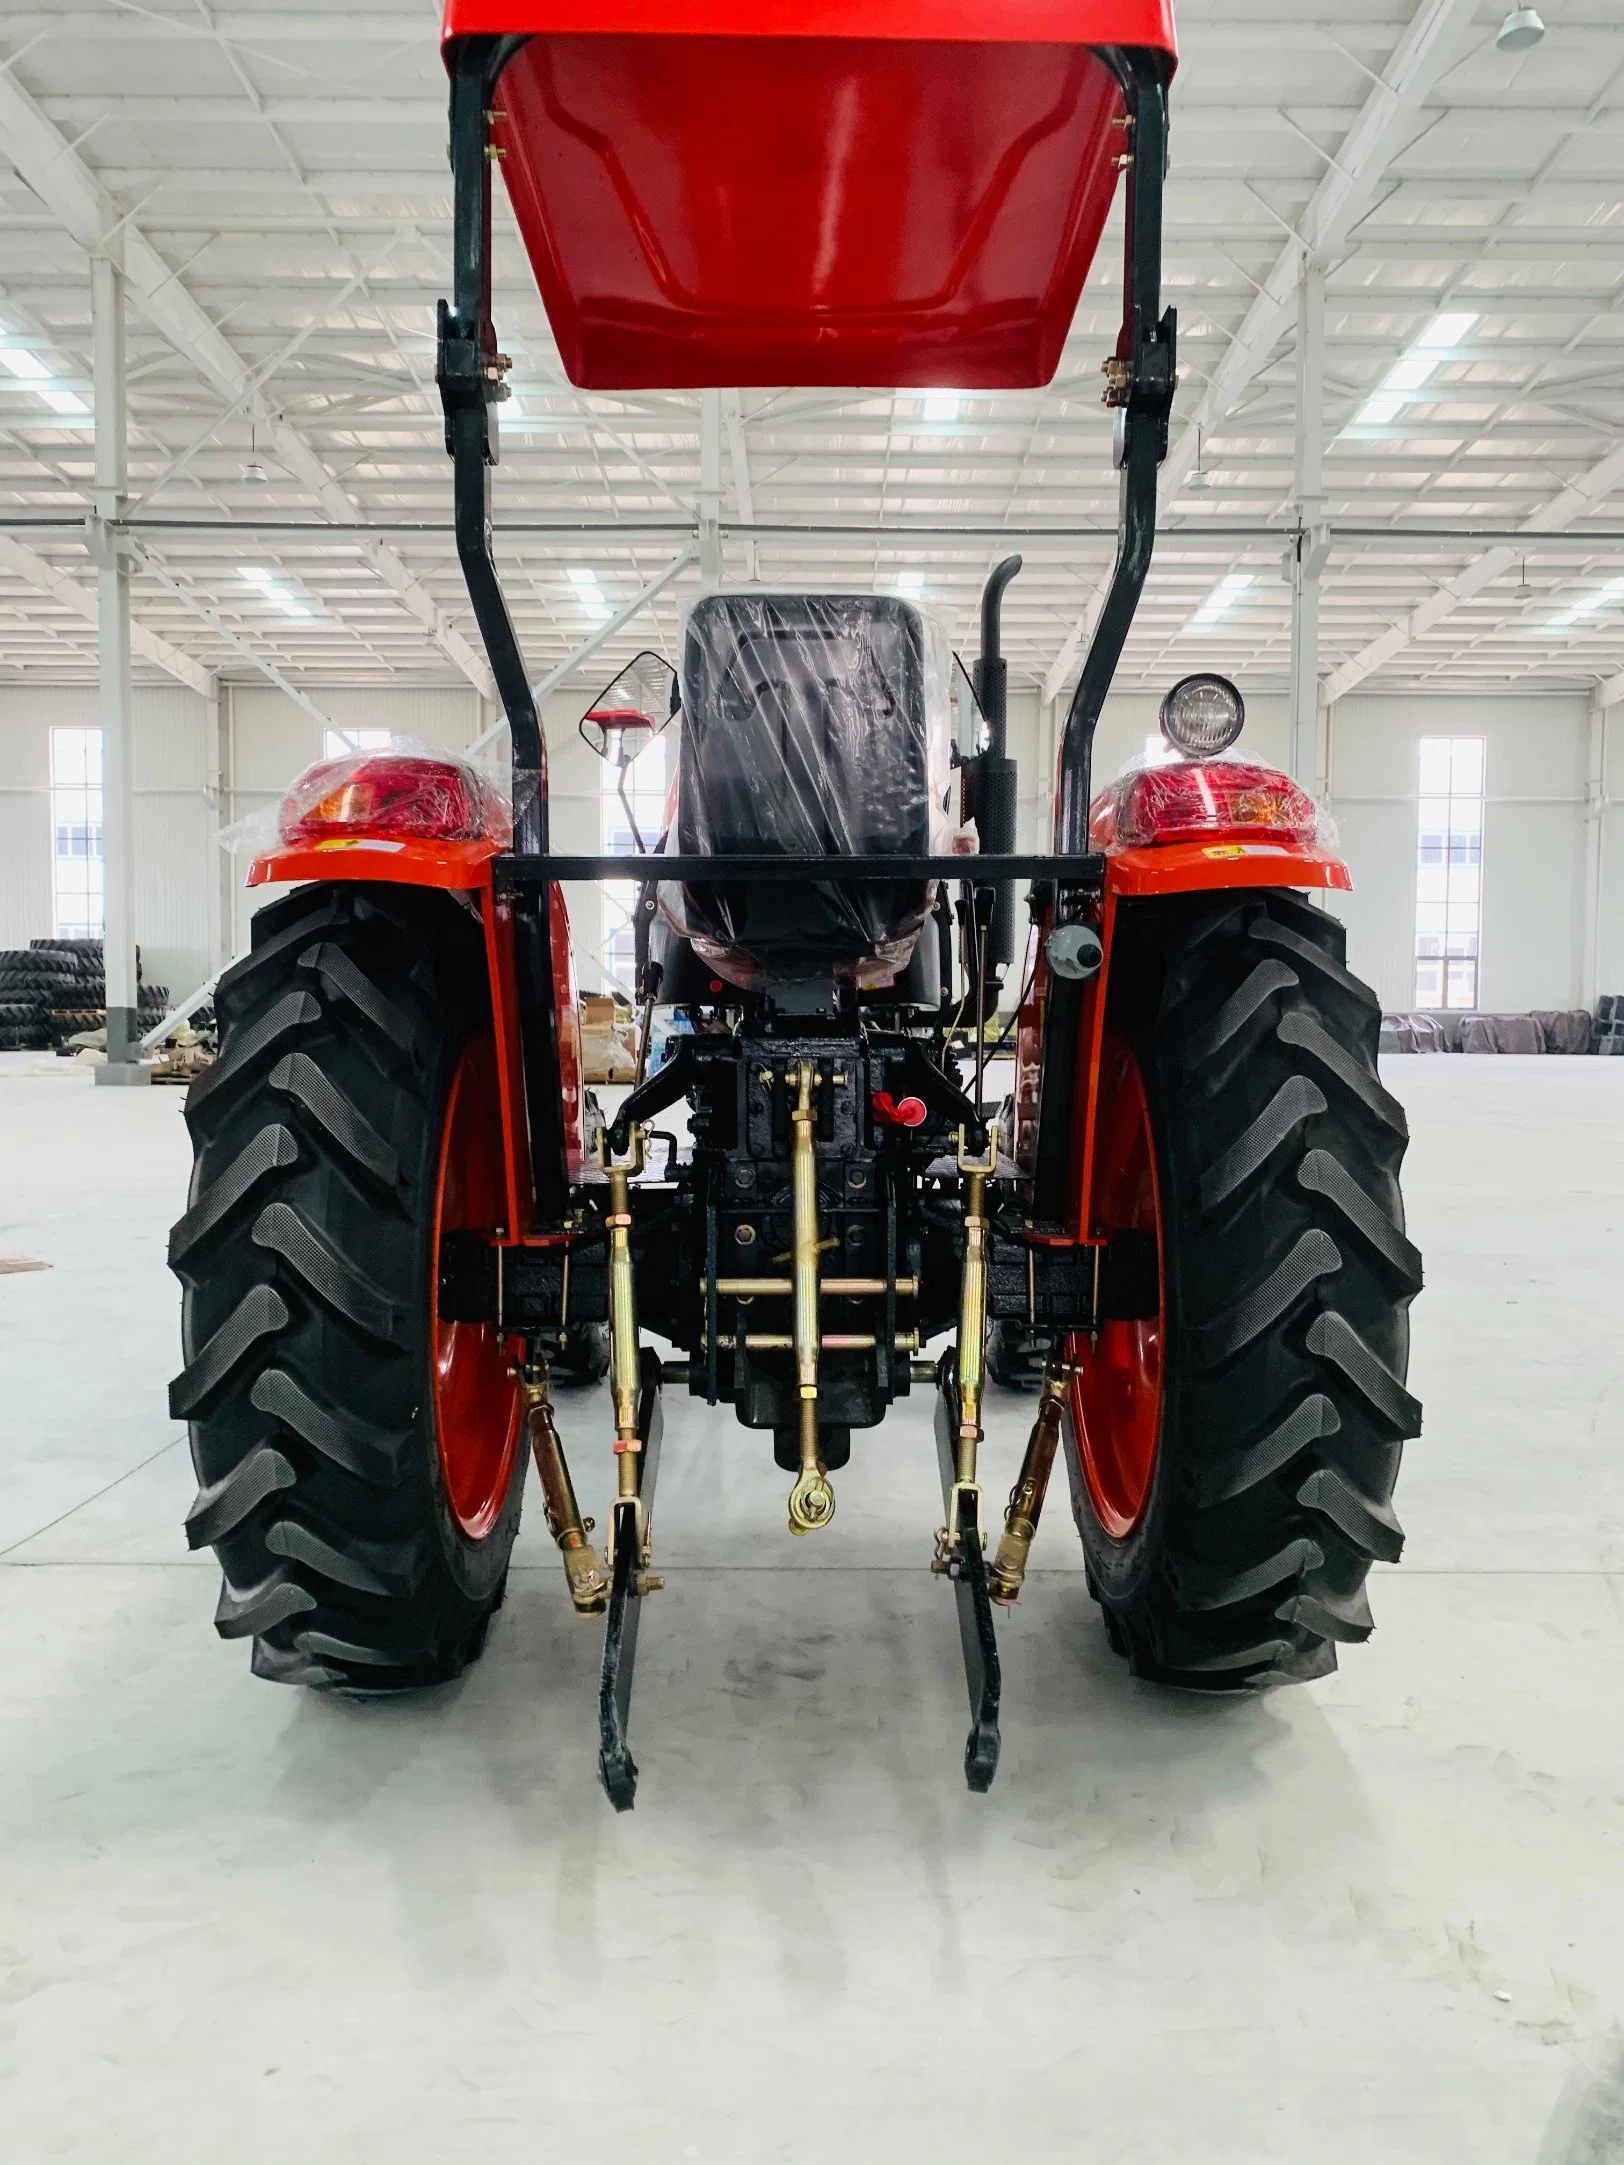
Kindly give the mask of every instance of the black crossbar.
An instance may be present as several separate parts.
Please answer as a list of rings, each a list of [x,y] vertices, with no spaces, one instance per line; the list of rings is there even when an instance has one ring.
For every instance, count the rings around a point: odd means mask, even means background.
[[[751,855],[565,855],[503,856],[496,864],[498,886],[525,887],[565,881],[629,880],[641,883],[653,879],[698,883],[810,882],[841,884],[879,880],[904,881],[946,880],[985,885],[1014,880],[1054,880],[1067,885],[1095,885],[1103,878],[1103,855],[986,854],[935,856],[861,855],[825,856]]]

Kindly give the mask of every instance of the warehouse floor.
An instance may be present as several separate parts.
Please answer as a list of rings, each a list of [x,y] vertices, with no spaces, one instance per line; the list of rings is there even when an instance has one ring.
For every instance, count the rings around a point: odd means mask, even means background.
[[[177,1358],[177,1304],[162,1245],[187,1183],[180,1092],[93,1091],[87,1074],[0,1060],[0,1254],[51,1265],[0,1279],[0,2150],[7,2158],[250,2165],[624,2155],[643,2164],[992,2157],[1131,2165],[1597,2165],[1624,2157],[1624,1116],[1624,1062],[1445,1058],[1388,1064],[1412,1117],[1410,1224],[1429,1261],[1411,1374],[1428,1416],[1398,1494],[1410,1553],[1373,1586],[1380,1631],[1332,1680],[1255,1702],[1208,1704],[1132,1683],[1105,1649],[1063,1507],[1050,1515],[1030,1590],[1005,1627],[1006,1761],[992,1797],[969,1797],[958,1771],[965,1717],[950,1596],[924,1569],[940,1508],[922,1399],[859,1447],[829,1534],[792,1544],[783,1529],[785,1479],[733,1425],[679,1400],[671,1409],[657,1529],[670,1584],[645,1621],[634,1734],[645,1776],[637,1814],[617,1821],[595,1786],[593,1628],[575,1625],[536,1510],[486,1658],[457,1688],[372,1708],[269,1688],[211,1630],[215,1569],[180,1540],[193,1482],[163,1391]],[[605,1405],[590,1394],[563,1408],[582,1486],[603,1502]],[[999,1400],[988,1485],[1008,1484],[1024,1424],[1021,1402]]]

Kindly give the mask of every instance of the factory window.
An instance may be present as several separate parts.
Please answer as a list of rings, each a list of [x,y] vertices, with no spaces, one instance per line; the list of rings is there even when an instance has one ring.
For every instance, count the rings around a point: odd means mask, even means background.
[[[1482,890],[1482,850],[1485,791],[1485,740],[1479,737],[1420,739],[1415,972],[1415,1002],[1421,1009],[1473,1009],[1478,1005]]]
[[[57,727],[50,730],[51,810],[53,837],[53,931],[57,938],[100,938],[104,929],[104,897],[102,735],[99,729]]]
[[[391,741],[391,732],[383,729],[369,729],[344,731],[330,727],[326,732],[324,757],[329,761],[351,756],[357,753],[367,753],[386,749]]]

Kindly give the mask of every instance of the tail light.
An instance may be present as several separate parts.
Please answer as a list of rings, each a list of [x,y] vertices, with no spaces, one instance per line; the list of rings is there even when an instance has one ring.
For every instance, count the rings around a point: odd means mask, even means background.
[[[373,756],[349,757],[314,765],[295,783],[280,807],[279,832],[284,845],[311,845],[359,836],[395,840],[473,841],[488,838],[505,845],[511,834],[511,815],[500,793],[473,770],[456,761],[386,753]]]
[[[1199,837],[1311,844],[1317,839],[1317,812],[1312,798],[1286,774],[1268,766],[1236,760],[1189,761],[1149,766],[1122,777],[1096,799],[1090,817],[1090,839],[1095,847],[1141,847]]]

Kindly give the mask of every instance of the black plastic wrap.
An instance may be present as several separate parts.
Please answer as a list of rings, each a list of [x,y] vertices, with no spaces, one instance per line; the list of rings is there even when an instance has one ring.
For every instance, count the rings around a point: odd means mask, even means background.
[[[716,592],[698,601],[685,628],[682,677],[682,740],[672,846],[686,855],[819,855],[946,854],[958,841],[955,780],[951,764],[951,645],[944,626],[907,600],[889,596],[750,593]],[[683,888],[661,887],[661,909],[710,967],[735,985],[755,987],[832,978],[871,987],[887,984],[906,966],[935,897],[932,882],[885,879],[845,885],[720,881]]]

